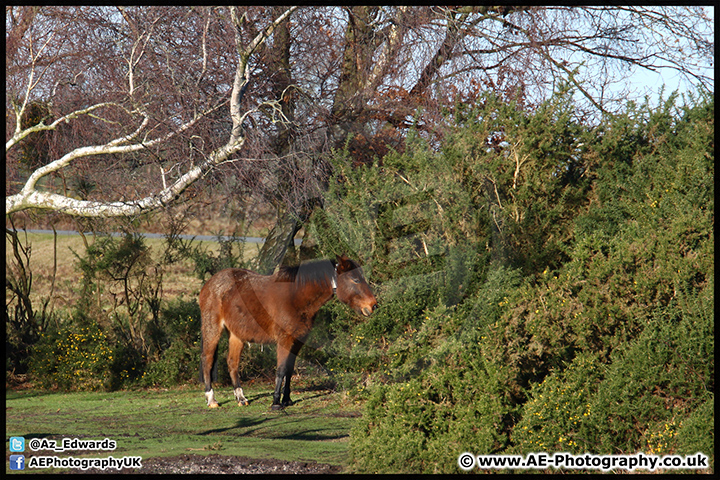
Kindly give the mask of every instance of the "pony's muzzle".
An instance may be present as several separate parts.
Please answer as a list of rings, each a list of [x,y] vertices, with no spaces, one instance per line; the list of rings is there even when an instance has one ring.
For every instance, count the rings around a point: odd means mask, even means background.
[[[369,317],[378,307],[377,301],[370,306],[371,307],[366,306],[362,307],[361,310],[363,315],[367,317]]]

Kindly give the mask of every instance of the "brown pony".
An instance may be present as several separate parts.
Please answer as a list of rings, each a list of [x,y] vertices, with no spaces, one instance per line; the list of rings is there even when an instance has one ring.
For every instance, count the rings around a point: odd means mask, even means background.
[[[361,269],[357,263],[343,255],[335,261],[325,260],[307,263],[297,267],[282,267],[275,274],[266,276],[242,269],[225,269],[214,275],[202,288],[199,295],[202,323],[201,379],[204,383],[208,407],[218,407],[211,385],[211,374],[215,366],[218,342],[224,330],[229,331],[229,349],[227,362],[238,406],[249,404],[239,383],[238,364],[245,343],[277,343],[277,370],[272,409],[279,409],[292,404],[290,397],[290,382],[297,354],[309,335],[316,313],[333,295],[362,315],[369,316],[377,307],[377,301],[366,282]],[[282,402],[279,395],[285,379]]]

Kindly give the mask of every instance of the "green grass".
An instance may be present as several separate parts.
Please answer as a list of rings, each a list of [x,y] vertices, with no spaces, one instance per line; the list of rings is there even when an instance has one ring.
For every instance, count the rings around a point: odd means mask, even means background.
[[[96,452],[33,452],[26,448],[26,458],[36,455],[87,457],[107,457],[140,456],[144,459],[185,454],[214,454],[276,459],[286,461],[308,461],[345,466],[348,457],[349,433],[359,416],[359,407],[344,394],[321,390],[299,391],[292,396],[296,404],[280,412],[270,411],[271,389],[262,385],[248,385],[244,393],[251,403],[245,407],[236,406],[230,387],[214,387],[221,408],[207,409],[201,385],[154,390],[122,391],[109,393],[97,392],[51,393],[30,390],[6,391],[6,439],[12,436],[31,438],[102,440],[108,438],[117,442],[117,450]]]

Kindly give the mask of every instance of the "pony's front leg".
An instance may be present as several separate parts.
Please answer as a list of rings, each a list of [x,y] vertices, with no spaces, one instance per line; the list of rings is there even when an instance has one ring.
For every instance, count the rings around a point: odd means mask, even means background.
[[[276,378],[275,389],[273,395],[273,402],[271,406],[271,410],[278,410],[283,408],[283,406],[280,402],[282,383],[284,378],[284,374],[281,375],[279,369],[276,374]]]
[[[293,344],[287,359],[285,377],[286,379],[283,391],[283,395],[282,406],[288,406],[293,405],[294,402],[290,399],[291,383],[291,379],[294,373],[294,367],[298,353],[305,342],[302,340],[296,340]]]
[[[294,366],[296,355],[292,353],[288,357],[287,364],[285,372],[285,381],[284,385],[281,405],[284,407],[293,405],[293,401],[290,399],[291,383],[291,379],[294,372]]]
[[[293,373],[296,354],[286,347],[281,346],[278,342],[277,349],[277,366],[275,388],[273,396],[273,403],[270,409],[278,410],[293,404],[290,398],[290,379]],[[281,400],[281,391],[282,393],[282,403]],[[283,387],[284,380],[284,389]]]

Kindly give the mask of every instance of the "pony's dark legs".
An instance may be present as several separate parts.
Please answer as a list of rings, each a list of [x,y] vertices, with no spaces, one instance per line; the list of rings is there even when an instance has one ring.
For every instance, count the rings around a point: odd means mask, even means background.
[[[273,396],[273,402],[271,408],[274,410],[280,409],[291,404],[290,396],[290,378],[292,375],[292,371],[294,368],[294,355],[285,348],[278,346],[278,363],[277,367],[275,388]],[[281,391],[282,389],[283,398],[281,403]],[[285,385],[283,390],[283,380]]]
[[[244,342],[234,335],[230,333],[229,344],[229,350],[227,360],[229,371],[233,386],[235,398],[239,406],[249,405],[248,401],[244,396],[242,388],[240,386],[239,376],[238,371],[240,356],[243,350]]]
[[[276,410],[294,404],[290,398],[291,382],[291,378],[294,372],[294,367],[297,355],[303,343],[299,341],[295,341],[289,349],[286,347],[282,347],[278,342],[278,364],[277,368],[275,390],[273,396],[273,403],[271,409]],[[281,399],[281,389],[282,391],[282,402]]]

